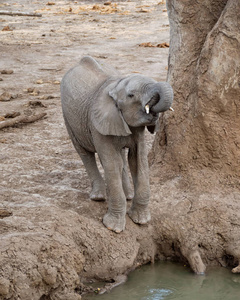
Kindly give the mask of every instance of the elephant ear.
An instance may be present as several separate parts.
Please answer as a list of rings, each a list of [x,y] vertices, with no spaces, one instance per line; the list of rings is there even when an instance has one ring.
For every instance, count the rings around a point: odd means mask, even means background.
[[[132,134],[127,123],[125,121],[120,110],[119,110],[117,106],[117,102],[110,96],[111,92],[105,93],[98,97],[96,101],[93,106],[92,115],[92,120],[93,124],[97,131],[103,135],[123,136],[127,136]]]

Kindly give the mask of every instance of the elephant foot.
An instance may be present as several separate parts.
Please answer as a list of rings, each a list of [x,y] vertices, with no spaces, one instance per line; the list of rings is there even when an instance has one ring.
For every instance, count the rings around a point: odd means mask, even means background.
[[[92,190],[90,194],[90,199],[94,201],[105,201],[106,199],[105,185],[104,187],[99,187],[99,185],[93,185]]]
[[[125,217],[125,213],[123,214],[116,214],[114,215],[109,212],[107,212],[103,218],[103,223],[107,228],[108,229],[113,231],[117,233],[119,233],[125,229],[126,220]]]
[[[129,217],[131,218],[133,222],[139,224],[143,224],[141,225],[148,223],[151,219],[150,211],[149,210],[147,206],[135,205],[136,206],[132,206],[128,212]]]
[[[106,199],[105,195],[102,193],[95,193],[91,192],[90,197],[91,200],[96,201],[105,201]]]

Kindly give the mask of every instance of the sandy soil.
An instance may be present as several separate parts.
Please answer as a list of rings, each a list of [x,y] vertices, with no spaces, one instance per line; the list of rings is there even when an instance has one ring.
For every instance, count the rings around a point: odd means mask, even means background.
[[[42,119],[30,124],[21,124],[0,130],[0,183],[0,230],[1,236],[0,299],[80,299],[80,295],[84,290],[83,281],[90,278],[110,280],[144,263],[154,261],[155,257],[188,260],[193,269],[199,254],[209,254],[204,263],[219,261],[222,265],[236,264],[235,240],[227,240],[230,249],[226,250],[224,236],[237,233],[237,229],[229,229],[228,224],[233,223],[238,224],[238,193],[218,192],[212,195],[203,191],[197,193],[177,176],[160,183],[158,178],[151,176],[152,202],[151,207],[153,218],[151,224],[142,227],[132,223],[128,218],[125,232],[119,235],[109,232],[101,223],[108,204],[91,202],[89,198],[89,182],[82,164],[68,137],[62,117],[59,86],[61,79],[66,71],[77,63],[83,55],[89,55],[109,63],[124,74],[135,72],[149,76],[161,81],[166,80],[167,70],[168,48],[152,47],[139,47],[143,43],[149,43],[153,46],[169,41],[169,24],[165,5],[159,1],[124,1],[112,2],[112,5],[103,5],[103,1],[96,2],[88,1],[8,1],[0,4],[0,10],[41,13],[43,17],[12,16],[0,15],[0,71],[7,70],[9,74],[0,74],[0,97],[11,100],[0,102],[0,115],[3,123],[6,113],[19,112],[23,115],[32,116],[44,111],[48,114]],[[222,206],[221,218],[215,215],[215,206]],[[149,134],[148,141],[149,150],[153,139]],[[202,222],[203,215],[208,219],[209,223]],[[228,205],[230,210],[224,211],[224,205]],[[194,224],[201,224],[200,229],[196,229]],[[210,246],[214,236],[214,248]],[[205,202],[212,203],[207,209]],[[194,271],[198,271],[198,265]]]
[[[1,130],[1,144],[2,190],[1,196],[4,205],[11,206],[19,205],[32,206],[53,203],[59,205],[68,206],[72,200],[68,200],[70,192],[77,198],[82,195],[87,196],[89,190],[88,181],[79,159],[73,148],[66,132],[61,112],[59,84],[64,73],[78,62],[82,56],[89,55],[108,62],[124,74],[135,72],[144,74],[159,80],[166,80],[168,48],[138,47],[142,43],[150,42],[154,45],[165,42],[169,42],[169,27],[164,5],[158,5],[159,1],[121,2],[116,4],[117,11],[110,13],[100,12],[104,9],[113,7],[110,11],[114,10],[115,6],[105,6],[99,2],[99,9],[92,10],[93,4],[89,1],[82,2],[76,1],[56,1],[54,5],[47,5],[41,1],[9,1],[0,5],[2,10],[29,12],[37,11],[42,14],[42,18],[19,16],[1,16],[0,23],[2,30],[9,25],[10,31],[1,31],[1,51],[0,70],[13,70],[13,74],[0,74],[0,95],[6,92],[17,98],[4,102],[0,102],[1,108],[0,113],[1,117],[14,111],[28,116],[43,111],[47,113],[47,117],[42,120],[30,125],[19,125],[15,128]],[[28,101],[42,101],[34,105]]]

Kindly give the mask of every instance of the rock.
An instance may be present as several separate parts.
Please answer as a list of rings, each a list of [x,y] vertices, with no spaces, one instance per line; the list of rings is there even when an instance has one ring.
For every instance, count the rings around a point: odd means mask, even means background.
[[[2,277],[0,277],[0,296],[6,296],[9,292],[10,285],[10,281]]]
[[[8,93],[9,92],[4,92],[4,93],[0,95],[0,101],[10,101],[12,98],[12,94]]]
[[[43,79],[40,79],[35,82],[37,84],[43,84],[44,83]]]
[[[0,95],[0,101],[10,101],[12,99],[16,99],[18,96],[18,94],[12,94],[8,92],[4,92],[4,93]]]
[[[35,101],[30,101],[28,102],[28,106],[35,107],[45,107],[46,109],[46,107],[42,102],[38,100],[33,100]]]

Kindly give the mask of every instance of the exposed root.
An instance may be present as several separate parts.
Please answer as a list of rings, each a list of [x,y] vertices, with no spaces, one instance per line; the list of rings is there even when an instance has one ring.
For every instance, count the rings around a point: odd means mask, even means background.
[[[205,273],[206,267],[203,262],[201,258],[200,254],[198,250],[194,250],[196,251],[193,251],[189,254],[188,259],[190,265],[193,271],[197,274],[201,275]]]
[[[205,273],[206,267],[202,260],[201,256],[198,250],[199,249],[193,249],[191,250],[184,247],[184,248],[181,249],[181,251],[184,256],[188,261],[191,268],[195,273],[199,275],[203,275]]]

